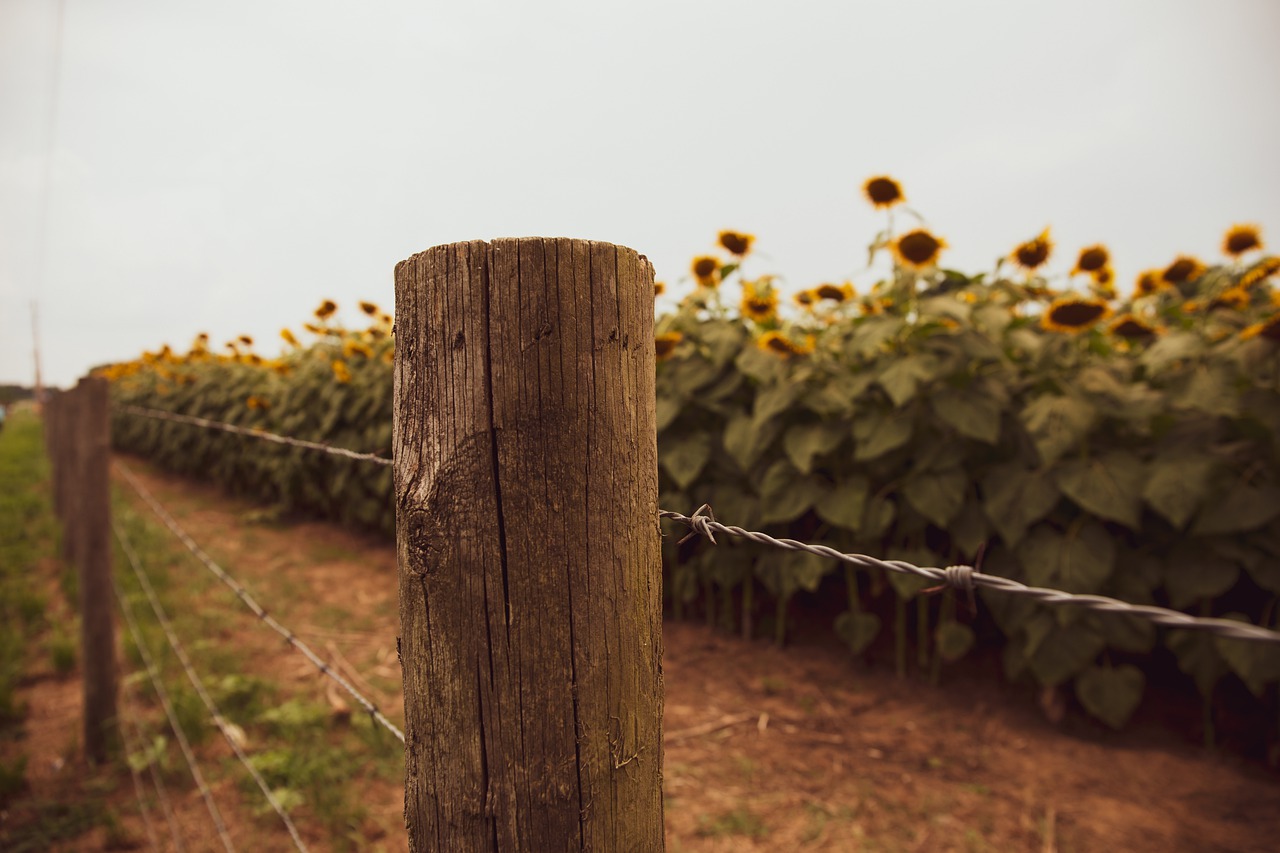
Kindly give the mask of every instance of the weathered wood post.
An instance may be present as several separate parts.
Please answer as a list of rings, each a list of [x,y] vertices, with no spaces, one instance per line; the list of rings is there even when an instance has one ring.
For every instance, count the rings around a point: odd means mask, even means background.
[[[458,243],[432,248],[397,264],[394,452],[403,676],[407,730],[405,816],[412,851],[658,851],[663,850],[662,769],[661,580],[657,499],[652,265],[635,251],[607,243],[537,238]]]
[[[101,763],[107,759],[115,738],[117,715],[117,677],[111,583],[112,567],[112,543],[110,531],[109,434],[108,382],[99,376],[80,379],[75,391],[74,420],[69,426],[74,432],[76,474],[68,485],[73,548],[79,572],[79,600],[81,620],[85,753],[92,761]]]

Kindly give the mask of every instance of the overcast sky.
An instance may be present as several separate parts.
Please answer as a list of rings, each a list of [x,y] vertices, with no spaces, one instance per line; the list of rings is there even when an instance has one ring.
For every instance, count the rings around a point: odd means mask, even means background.
[[[127,359],[166,343],[183,348],[201,330],[219,342],[247,332],[275,350],[281,325],[299,326],[322,298],[335,298],[353,322],[358,298],[392,307],[394,263],[438,243],[509,236],[567,236],[623,243],[651,257],[660,278],[675,283],[723,227],[758,235],[754,273],[780,272],[792,290],[847,277],[867,286],[866,246],[884,220],[859,197],[862,181],[882,172],[902,180],[910,203],[950,245],[943,264],[974,273],[1051,224],[1061,271],[1081,246],[1102,240],[1113,249],[1122,291],[1139,271],[1186,251],[1217,260],[1222,232],[1234,222],[1259,223],[1270,249],[1280,248],[1280,6],[1276,0],[1055,0],[742,3],[699,0],[488,2],[322,2],[318,0],[65,0],[60,64],[54,62],[58,0],[0,0],[0,383],[33,380],[29,303],[38,301],[45,381],[68,384],[94,364]],[[49,156],[46,259],[39,249],[46,164]],[[52,141],[49,120],[55,63],[60,80]]]

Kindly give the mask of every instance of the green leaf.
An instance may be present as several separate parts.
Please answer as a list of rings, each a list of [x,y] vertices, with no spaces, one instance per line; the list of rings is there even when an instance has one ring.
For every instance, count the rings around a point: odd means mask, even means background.
[[[1062,463],[1055,473],[1055,480],[1060,490],[1084,509],[1099,517],[1121,523],[1136,530],[1140,525],[1142,496],[1146,478],[1145,465],[1134,456],[1122,451],[1112,451],[1084,459],[1072,459]]]
[[[837,374],[807,390],[802,403],[812,411],[823,416],[846,416],[853,413],[857,399],[874,383],[875,377],[869,372]]]
[[[744,471],[750,470],[776,437],[782,426],[782,422],[774,420],[761,424],[747,414],[740,413],[729,417],[723,436],[723,442],[726,452]]]
[[[1070,450],[1077,448],[1096,423],[1098,413],[1091,405],[1074,397],[1046,395],[1035,400],[1024,408],[1021,418],[1035,445],[1043,465],[1050,466]]]
[[[846,611],[837,617],[834,624],[836,633],[845,643],[853,655],[859,655],[871,644],[879,633],[882,625],[880,617],[873,613],[854,611]]]
[[[801,475],[787,460],[777,460],[764,474],[759,488],[761,501],[761,523],[788,522],[793,521],[812,507],[824,495],[825,487],[816,477]]]
[[[1201,334],[1189,331],[1175,330],[1162,336],[1142,353],[1138,362],[1145,366],[1151,374],[1157,374],[1176,361],[1194,356],[1203,351],[1204,345]]]
[[[1193,678],[1202,696],[1210,696],[1215,685],[1227,671],[1227,666],[1219,653],[1212,637],[1205,631],[1175,630],[1168,635],[1167,645],[1175,654],[1180,669]]]
[[[909,413],[899,413],[875,409],[866,409],[854,418],[853,432],[856,444],[854,458],[859,461],[869,461],[880,457],[906,444],[911,438],[914,426],[914,417]]]
[[[1280,515],[1280,489],[1270,484],[1255,487],[1239,482],[1218,500],[1209,502],[1198,515],[1191,531],[1194,535],[1201,536],[1246,532],[1263,526]]]
[[[1220,363],[1197,364],[1191,369],[1189,378],[1181,394],[1176,397],[1174,401],[1179,407],[1193,409],[1213,415],[1233,417],[1240,413],[1241,396],[1236,389],[1235,374],[1228,365]]]
[[[1029,527],[1049,514],[1057,504],[1060,495],[1051,477],[1044,472],[1026,469],[1021,463],[1015,461],[994,467],[982,480],[983,506],[987,517],[1006,544],[1011,547],[1017,544]]]
[[[838,565],[836,561],[806,552],[796,551],[777,551],[771,548],[766,554],[762,555],[756,569],[756,574],[764,585],[776,596],[788,598],[798,590],[815,591],[823,578]]]
[[[976,639],[974,632],[967,626],[953,621],[939,624],[935,632],[935,640],[938,654],[947,662],[953,662],[965,656],[975,643]]]
[[[683,403],[679,398],[659,396],[656,401],[656,411],[657,431],[660,433],[670,425],[677,418],[683,407]]]
[[[869,482],[865,476],[854,475],[837,483],[834,488],[827,492],[815,503],[814,508],[820,518],[828,524],[857,533],[861,528],[870,488]]]
[[[803,388],[802,384],[791,382],[765,387],[759,391],[754,402],[754,418],[757,423],[763,423],[790,408],[798,398]]]
[[[741,324],[737,322],[710,320],[700,324],[697,333],[698,340],[706,345],[712,362],[718,368],[722,368],[735,358],[741,350],[746,337],[746,331]]]
[[[997,444],[1000,434],[1001,407],[996,401],[979,393],[965,392],[955,389],[947,389],[930,396],[930,404],[937,417],[961,435],[992,445]]]
[[[1013,318],[1007,306],[988,303],[976,308],[973,313],[973,322],[976,327],[990,334],[999,336],[1009,324]]]
[[[1122,728],[1139,705],[1145,688],[1145,680],[1142,672],[1135,666],[1127,664],[1113,668],[1096,666],[1088,668],[1075,678],[1075,693],[1084,708],[1092,715],[1117,730]]]
[[[886,570],[888,581],[899,597],[909,599],[933,584],[929,579],[912,574]],[[884,559],[905,562],[921,567],[934,566],[937,561],[933,553],[926,548],[897,546],[888,549]]]
[[[1100,591],[1113,570],[1116,552],[1114,543],[1104,527],[1096,521],[1089,519],[1067,533],[1061,533],[1048,524],[1038,524],[1018,546],[1017,553],[1030,585],[1060,589],[1069,592],[1086,594]]]
[[[735,366],[744,374],[762,384],[780,381],[785,375],[787,371],[787,364],[776,355],[764,351],[756,346],[748,346],[743,348],[734,361]]]
[[[675,436],[663,435],[659,457],[660,464],[680,489],[685,489],[695,481],[710,457],[712,446],[711,436],[704,432],[690,432]]]
[[[1032,673],[1042,685],[1051,686],[1061,684],[1079,673],[1092,662],[1105,647],[1105,641],[1101,634],[1084,622],[1077,622],[1067,626],[1058,625],[1055,619],[1047,614],[1041,614],[1045,619],[1046,627],[1037,636],[1033,651],[1028,651],[1028,664]]]
[[[701,388],[719,378],[722,369],[697,355],[689,358],[678,360],[670,360],[666,362],[668,366],[665,372],[671,387],[684,397],[691,397]]]
[[[958,513],[948,526],[948,531],[956,548],[963,554],[976,554],[979,548],[989,540],[992,530],[978,502],[973,500],[964,501]]]
[[[968,488],[969,478],[961,468],[952,468],[944,471],[927,472],[913,477],[904,484],[902,492],[907,501],[926,518],[938,527],[945,528],[961,508]]]
[[[882,538],[889,529],[896,515],[896,505],[890,498],[872,495],[868,498],[860,532],[861,538],[870,541],[876,541]]]
[[[1234,563],[1202,547],[1190,545],[1173,550],[1166,559],[1163,578],[1164,586],[1171,606],[1176,609],[1186,608],[1203,601],[1210,601],[1233,587],[1238,579],[1239,569]]]
[[[897,409],[915,397],[920,383],[933,379],[937,369],[937,360],[931,356],[919,354],[905,356],[894,361],[879,375],[878,383],[886,392]]]
[[[1176,458],[1158,457],[1151,463],[1150,475],[1141,495],[1150,507],[1169,521],[1176,528],[1184,528],[1191,517],[1200,506],[1206,495],[1214,462],[1212,458],[1205,456],[1192,456],[1179,454]]]
[[[810,473],[815,458],[831,451],[838,447],[848,434],[847,424],[829,421],[809,424],[795,424],[788,428],[783,437],[783,447],[788,457],[798,470],[804,473]]]
[[[1261,697],[1269,685],[1280,680],[1280,645],[1261,642],[1228,638],[1214,635],[1213,640],[1218,652],[1233,672],[1237,674],[1255,696]],[[1243,614],[1229,613],[1223,617],[1250,624]]]
[[[847,345],[856,354],[870,359],[880,354],[882,346],[897,336],[905,326],[905,321],[900,317],[880,315],[868,317],[856,323]]]

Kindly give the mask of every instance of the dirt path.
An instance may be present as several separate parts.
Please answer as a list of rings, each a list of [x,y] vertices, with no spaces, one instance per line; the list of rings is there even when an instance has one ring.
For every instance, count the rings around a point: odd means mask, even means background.
[[[781,650],[712,633],[699,625],[666,624],[665,801],[668,851],[1161,851],[1267,851],[1280,835],[1280,778],[1242,760],[1208,754],[1162,731],[1105,732],[1079,719],[1057,730],[1038,715],[1023,693],[994,680],[946,677],[938,688],[854,664],[836,647],[804,647]],[[396,634],[395,556],[393,546],[322,524],[264,522],[260,509],[203,485],[173,479],[131,459],[127,463],[189,533],[313,646],[339,655],[367,679],[363,684],[395,720],[400,718]],[[323,696],[325,687],[301,657],[282,653],[278,636],[238,613],[209,639],[243,646],[255,672],[287,681],[293,689]],[[367,849],[403,849],[399,790],[372,784],[356,792],[369,804]],[[55,682],[37,682],[28,691],[37,702],[45,689],[64,689]],[[264,849],[284,849],[287,838],[278,833]],[[135,512],[149,514],[144,504],[130,496]],[[55,724],[75,729],[74,714]]]

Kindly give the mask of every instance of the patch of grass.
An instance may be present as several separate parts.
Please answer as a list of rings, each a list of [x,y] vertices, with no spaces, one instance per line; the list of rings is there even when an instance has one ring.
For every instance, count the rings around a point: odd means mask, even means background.
[[[48,644],[53,668],[58,675],[63,676],[67,675],[75,669],[77,658],[77,643],[74,635],[69,633],[64,629],[54,630]]]
[[[26,787],[25,772],[28,759],[26,755],[18,755],[12,762],[0,761],[0,804],[4,804]]]
[[[51,802],[35,803],[33,813],[22,815],[20,821],[12,829],[0,834],[0,848],[10,853],[42,853],[52,848],[56,842],[75,838],[91,830],[102,821],[103,807],[99,802],[87,801],[73,803]]]
[[[698,834],[705,837],[733,835],[739,835],[761,840],[768,834],[768,830],[761,819],[747,808],[741,807],[713,819],[703,816],[699,823]]]

